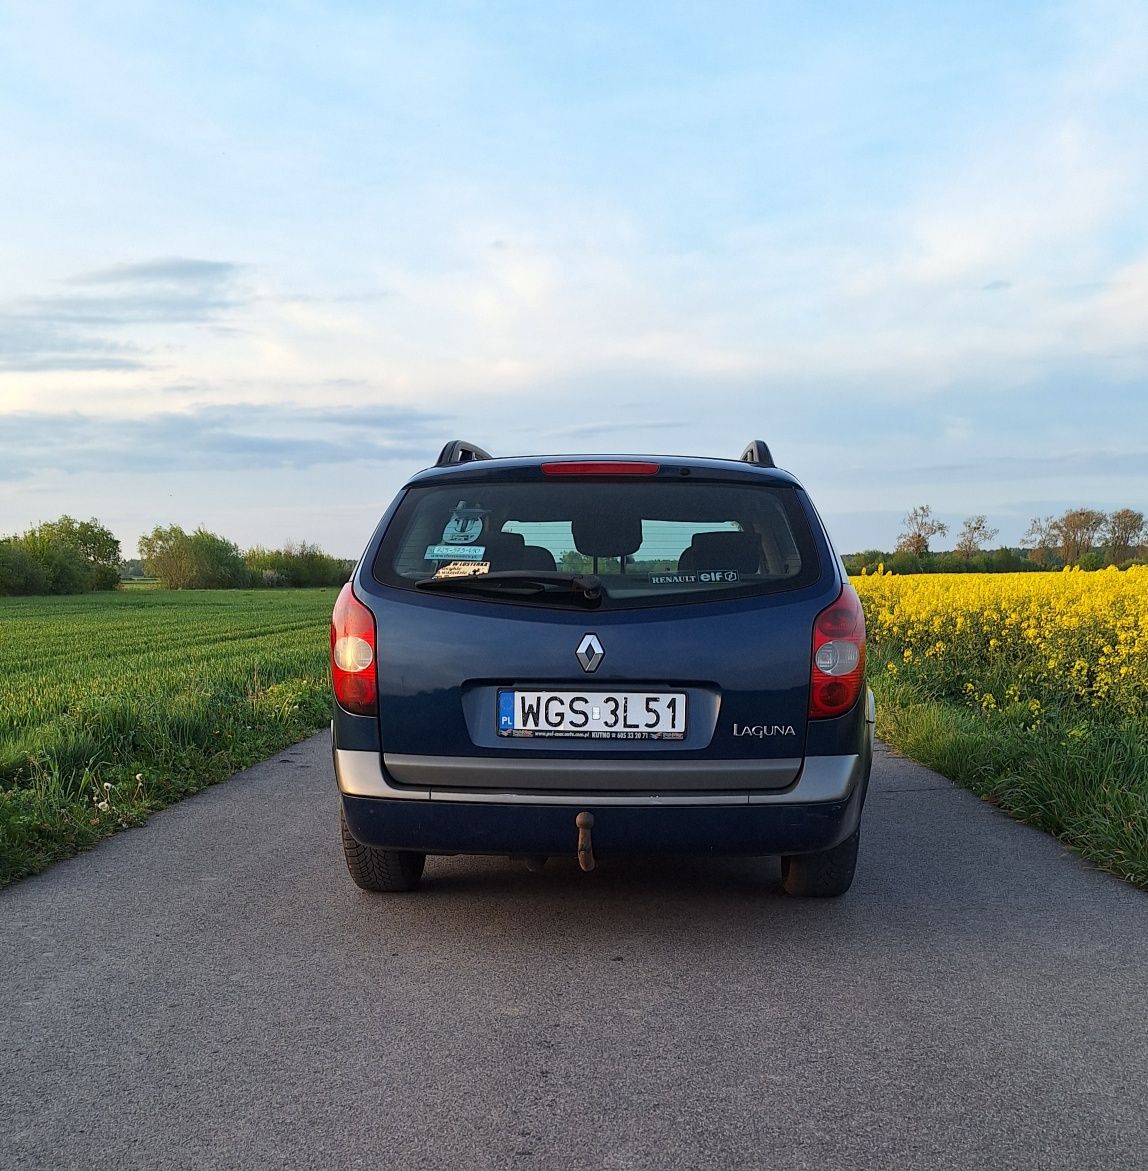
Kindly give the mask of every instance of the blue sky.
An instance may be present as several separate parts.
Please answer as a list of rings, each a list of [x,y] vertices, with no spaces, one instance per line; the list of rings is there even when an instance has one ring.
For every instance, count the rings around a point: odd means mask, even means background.
[[[757,436],[809,486],[841,550],[893,546],[906,511],[925,502],[952,524],[982,511],[1014,543],[1032,518],[1075,506],[1148,508],[1148,15],[1144,3],[1007,4],[145,4],[0,3],[0,534],[69,512],[108,523],[128,551],[156,523],[202,524],[244,545],[303,539],[355,556],[402,479],[459,434],[498,453],[639,451],[734,455]]]

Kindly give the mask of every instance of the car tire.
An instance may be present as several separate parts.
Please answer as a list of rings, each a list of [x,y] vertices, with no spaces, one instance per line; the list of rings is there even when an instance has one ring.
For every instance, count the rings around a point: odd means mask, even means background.
[[[788,895],[796,897],[839,897],[849,890],[853,880],[859,843],[859,828],[838,845],[828,850],[800,855],[781,856],[782,887]]]
[[[350,832],[344,815],[340,810],[340,829],[347,868],[352,879],[359,888],[369,891],[390,893],[412,891],[419,886],[425,865],[426,855],[418,852],[380,849],[365,845],[357,841]]]

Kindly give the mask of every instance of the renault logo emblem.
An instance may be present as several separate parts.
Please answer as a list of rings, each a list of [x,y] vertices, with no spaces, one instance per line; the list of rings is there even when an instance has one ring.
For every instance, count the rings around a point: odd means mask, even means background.
[[[595,634],[587,633],[581,641],[576,651],[576,657],[585,672],[592,673],[597,670],[604,657],[604,650],[600,642]]]

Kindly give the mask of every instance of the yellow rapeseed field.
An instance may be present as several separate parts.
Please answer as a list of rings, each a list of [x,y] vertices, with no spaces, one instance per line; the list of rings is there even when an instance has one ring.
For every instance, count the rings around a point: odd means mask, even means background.
[[[994,574],[875,575],[852,578],[864,605],[874,666],[909,681],[926,685],[933,694],[959,697],[982,710],[1011,709],[1038,726],[1048,708],[1068,706],[1101,709],[1115,716],[1142,718],[1148,714],[1148,566],[1121,571]]]

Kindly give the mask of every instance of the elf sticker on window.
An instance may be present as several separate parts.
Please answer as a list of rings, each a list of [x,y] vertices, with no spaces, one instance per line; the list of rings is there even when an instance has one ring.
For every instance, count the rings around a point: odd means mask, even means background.
[[[428,546],[424,555],[425,560],[452,561],[469,561],[478,562],[483,560],[486,546],[441,544]]]
[[[482,534],[486,510],[466,507],[465,502],[460,501],[458,506],[453,510],[450,519],[445,527],[441,538],[443,543],[456,545],[461,544],[470,544],[479,539]]]

